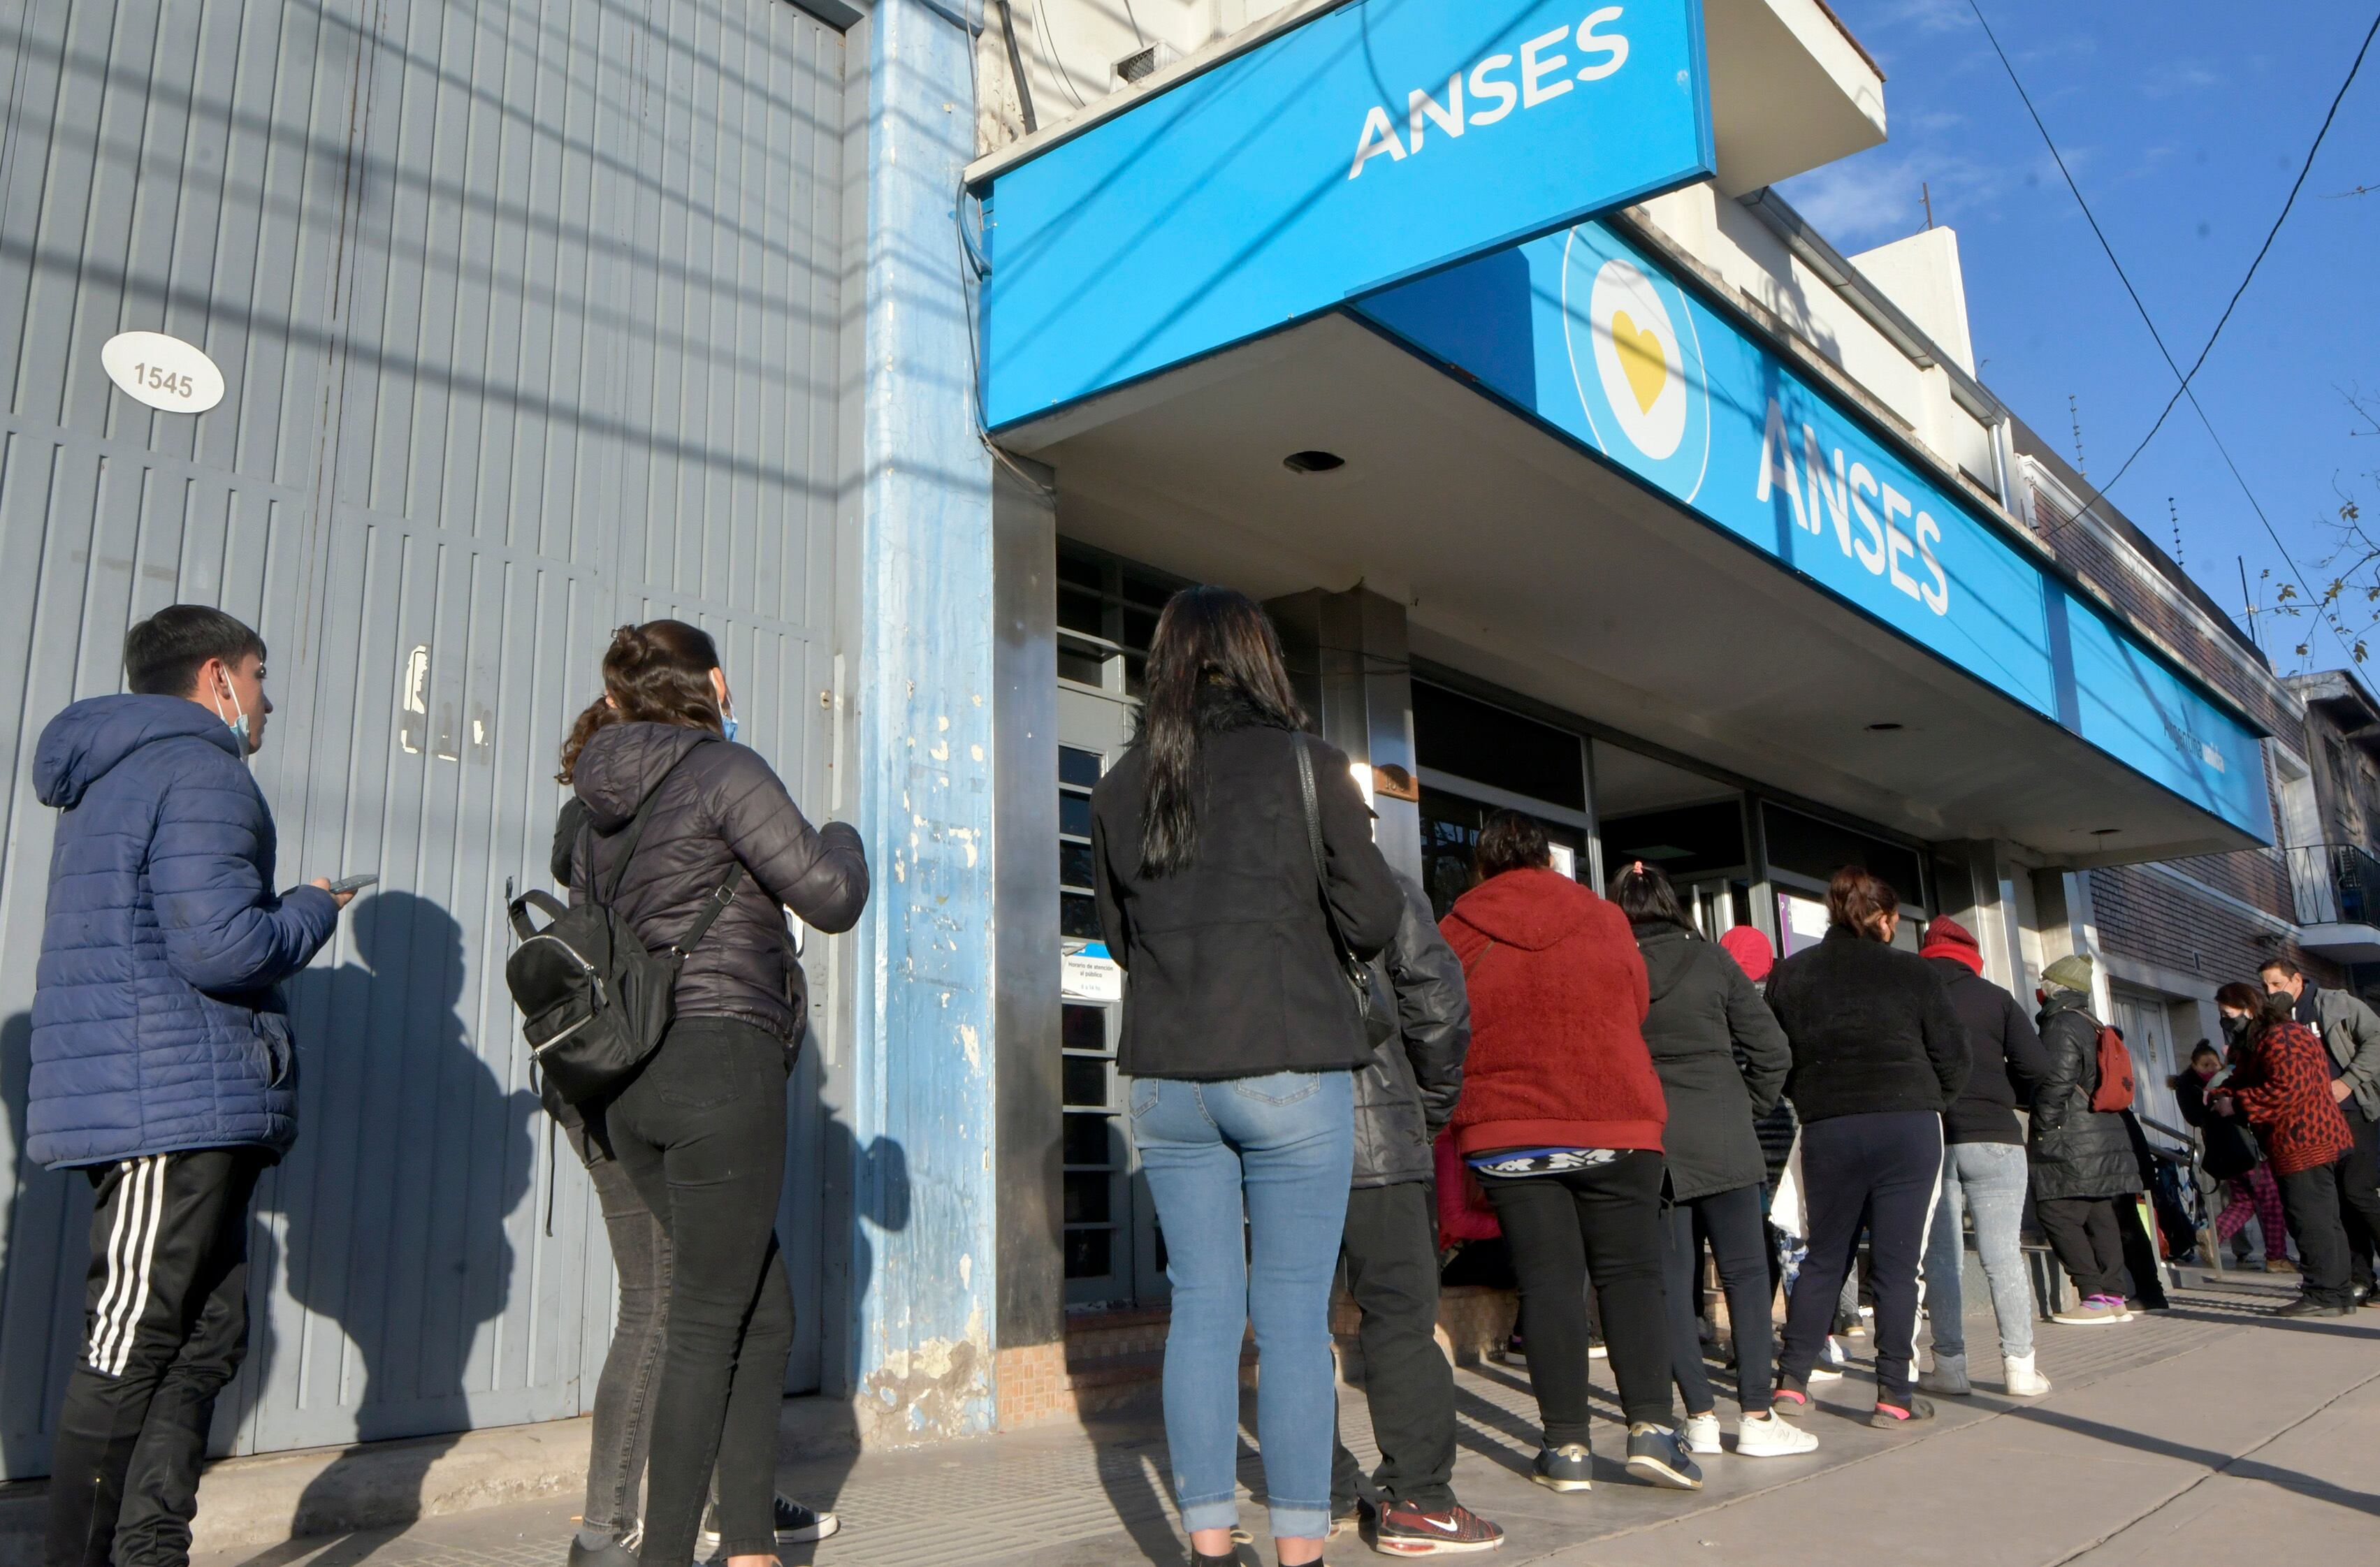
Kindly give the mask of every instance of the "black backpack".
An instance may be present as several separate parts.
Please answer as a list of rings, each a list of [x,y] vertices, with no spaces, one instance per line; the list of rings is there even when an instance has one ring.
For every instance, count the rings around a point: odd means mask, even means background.
[[[597,885],[590,854],[582,858],[589,874],[588,902],[570,908],[544,891],[531,890],[509,900],[508,913],[520,942],[505,965],[506,983],[521,1013],[533,1063],[565,1101],[576,1107],[617,1087],[656,1051],[674,1014],[674,988],[683,963],[734,897],[739,864],[714,893],[686,935],[659,954],[651,954],[613,905],[668,772],[648,793],[626,828],[624,850],[608,891]],[[551,922],[540,931],[530,920],[532,907],[546,913]]]

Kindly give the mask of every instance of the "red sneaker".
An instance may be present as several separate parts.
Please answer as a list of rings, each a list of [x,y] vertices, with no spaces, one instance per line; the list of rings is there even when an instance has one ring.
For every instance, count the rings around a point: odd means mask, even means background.
[[[1493,1550],[1501,1545],[1503,1530],[1458,1503],[1443,1511],[1429,1512],[1409,1503],[1394,1503],[1378,1512],[1373,1540],[1374,1549],[1381,1553],[1413,1555],[1465,1553]]]

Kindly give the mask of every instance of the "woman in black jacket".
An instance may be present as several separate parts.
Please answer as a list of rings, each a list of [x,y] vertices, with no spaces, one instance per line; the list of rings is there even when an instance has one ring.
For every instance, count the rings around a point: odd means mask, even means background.
[[[2087,954],[2072,954],[2051,963],[2043,972],[2044,1001],[2038,1025],[2046,1057],[2046,1072],[2034,1099],[2029,1131],[2030,1178],[2036,1212],[2052,1249],[2075,1283],[2078,1302],[2053,1314],[2053,1319],[2071,1326],[2130,1320],[2122,1236],[2129,1219],[2118,1207],[2141,1188],[2137,1161],[2121,1113],[2093,1110],[2093,1099],[2100,1086],[2097,1046],[2100,1024],[2090,1010],[2095,965]]]
[[[616,1094],[584,1106],[587,1141],[617,1163],[662,1230],[670,1256],[666,1343],[650,1416],[650,1453],[640,1561],[648,1567],[686,1567],[694,1559],[714,1465],[718,1468],[717,1533],[731,1567],[765,1567],[775,1560],[782,1520],[772,1500],[777,1419],[794,1328],[792,1301],[772,1227],[786,1159],[783,1087],[806,1017],[806,989],[784,920],[787,907],[818,929],[839,933],[856,924],[868,894],[868,870],[857,833],[840,822],[814,832],[767,762],[734,743],[733,700],[711,638],[690,624],[666,620],[619,628],[602,662],[604,695],[581,714],[563,748],[561,772],[587,810],[567,859],[574,905],[600,888],[651,951],[682,940],[714,899],[726,904],[686,957],[674,986],[674,1017],[657,1050]],[[624,830],[650,796],[653,809],[634,846]]]
[[[1348,1200],[1353,1155],[1352,1075],[1373,1058],[1357,994],[1340,958],[1341,944],[1367,960],[1390,942],[1404,901],[1371,837],[1370,817],[1342,754],[1307,736],[1271,625],[1250,599],[1207,586],[1178,592],[1160,616],[1135,743],[1093,791],[1095,880],[1106,944],[1128,975],[1118,1065],[1130,1079],[1130,1124],[1166,1240],[1172,1304],[1164,1369],[1164,1410],[1178,1505],[1200,1562],[1232,1561],[1239,1348],[1252,1318],[1260,1359],[1257,1428],[1280,1562],[1316,1561],[1329,1531],[1335,1397],[1327,1307]],[[1319,850],[1312,848],[1308,809],[1318,819]]]
[[[1785,1036],[1739,963],[1691,927],[1670,882],[1660,870],[1637,861],[1620,877],[1612,896],[1630,921],[1648,974],[1650,1002],[1642,1029],[1669,1105],[1663,1137],[1670,1195],[1665,1245],[1673,1373],[1687,1412],[1682,1436],[1692,1452],[1722,1452],[1715,1395],[1706,1370],[1694,1303],[1699,1288],[1697,1222],[1706,1232],[1726,1296],[1737,1356],[1740,1417],[1736,1450],[1740,1457],[1781,1456],[1815,1450],[1816,1438],[1777,1418],[1772,1411],[1770,1288],[1762,1200],[1766,1166],[1755,1123],[1779,1100],[1791,1058]]]
[[[1794,1060],[1786,1088],[1803,1126],[1798,1147],[1809,1252],[1789,1302],[1776,1409],[1793,1415],[1808,1410],[1807,1379],[1824,1345],[1864,1218],[1871,1238],[1870,1276],[1876,1302],[1876,1404],[1868,1423],[1888,1429],[1933,1416],[1933,1405],[1912,1391],[1920,1267],[1942,1163],[1942,1113],[1963,1087],[1970,1059],[1963,1027],[1940,978],[1922,957],[1891,946],[1900,921],[1897,893],[1883,881],[1855,866],[1836,871],[1828,894],[1830,929],[1819,944],[1779,961],[1768,982],[1767,998],[1788,1038]]]

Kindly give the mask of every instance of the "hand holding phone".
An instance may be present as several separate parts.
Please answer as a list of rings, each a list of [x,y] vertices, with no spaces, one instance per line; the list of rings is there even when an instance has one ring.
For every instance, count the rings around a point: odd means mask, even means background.
[[[334,897],[335,905],[342,909],[350,902],[358,891],[378,881],[377,874],[363,874],[343,878],[334,882],[327,879],[317,878],[310,884],[328,893]]]

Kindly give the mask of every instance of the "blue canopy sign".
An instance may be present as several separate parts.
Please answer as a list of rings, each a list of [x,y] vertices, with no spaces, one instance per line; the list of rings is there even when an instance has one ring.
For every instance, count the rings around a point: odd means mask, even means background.
[[[2270,839],[2269,808],[2257,735],[2137,637],[2013,543],[1975,504],[1942,484],[1750,330],[1680,284],[1659,261],[1604,224],[1587,223],[1404,285],[1360,302],[1355,310],[1437,363],[1456,366],[1489,391],[1700,516],[2206,811],[2259,838]]]
[[[1715,167],[1698,0],[1350,0],[993,176],[988,196],[983,373],[988,423],[996,429],[1293,323],[1401,280],[1709,176]]]

